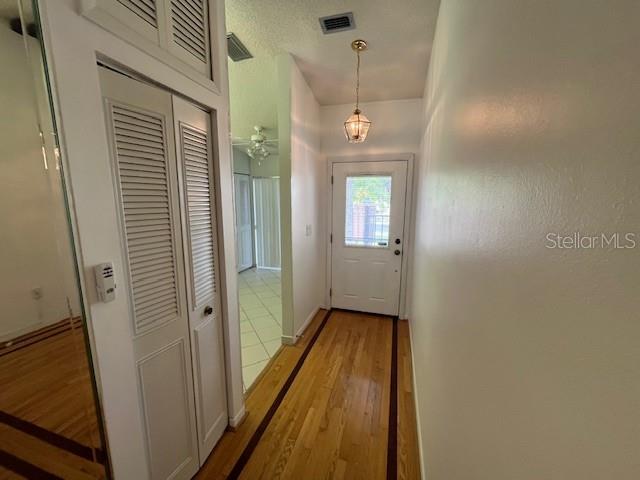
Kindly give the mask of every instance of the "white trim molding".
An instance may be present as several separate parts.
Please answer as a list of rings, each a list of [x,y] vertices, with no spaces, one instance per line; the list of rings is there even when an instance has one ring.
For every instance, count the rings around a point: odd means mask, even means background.
[[[295,345],[299,339],[304,333],[320,309],[324,307],[318,305],[305,320],[301,326],[296,333],[294,337],[282,335],[282,340],[283,344],[288,345]]]

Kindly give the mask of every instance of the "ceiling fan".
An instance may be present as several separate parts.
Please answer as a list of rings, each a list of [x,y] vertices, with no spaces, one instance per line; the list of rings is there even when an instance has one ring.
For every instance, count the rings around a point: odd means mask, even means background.
[[[259,165],[269,156],[272,154],[272,150],[277,150],[278,139],[268,139],[264,134],[264,127],[260,126],[254,126],[255,133],[247,140],[237,139],[232,142],[234,146],[246,146],[246,153],[251,158],[257,160]]]

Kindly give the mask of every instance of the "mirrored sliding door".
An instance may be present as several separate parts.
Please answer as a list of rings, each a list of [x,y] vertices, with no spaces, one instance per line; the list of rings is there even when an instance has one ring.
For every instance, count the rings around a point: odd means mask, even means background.
[[[86,326],[76,269],[76,263],[63,181],[63,170],[48,93],[37,14],[29,0],[13,0],[0,3],[0,103],[2,107],[0,118],[0,263],[0,466],[0,478],[107,478],[108,470],[88,345]]]

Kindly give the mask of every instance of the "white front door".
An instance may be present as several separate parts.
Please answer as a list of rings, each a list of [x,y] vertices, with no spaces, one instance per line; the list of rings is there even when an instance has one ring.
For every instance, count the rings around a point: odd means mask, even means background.
[[[407,161],[377,161],[366,162],[335,163],[333,167],[332,202],[332,251],[331,307],[390,315],[398,315],[401,277],[407,176]]]
[[[238,271],[240,272],[253,266],[253,233],[252,220],[251,197],[251,184],[250,175],[242,174],[234,174],[235,207],[236,221],[236,232]]]

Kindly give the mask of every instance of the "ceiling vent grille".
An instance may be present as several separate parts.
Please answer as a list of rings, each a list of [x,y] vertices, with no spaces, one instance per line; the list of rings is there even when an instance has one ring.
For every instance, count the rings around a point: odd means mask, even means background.
[[[348,12],[340,14],[323,17],[322,16],[319,20],[324,34],[339,32],[348,30],[355,29],[355,23],[352,12]]]
[[[235,62],[248,59],[253,58],[253,56],[246,47],[239,39],[234,33],[228,33],[227,38],[228,56]]]

